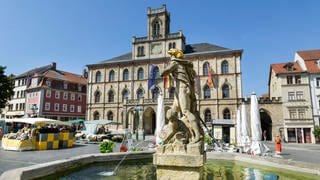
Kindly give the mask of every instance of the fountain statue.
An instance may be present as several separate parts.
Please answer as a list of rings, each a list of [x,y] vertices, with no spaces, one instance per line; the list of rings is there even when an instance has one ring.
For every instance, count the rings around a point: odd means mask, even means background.
[[[194,79],[196,74],[193,68],[192,62],[183,59],[184,55],[182,51],[177,49],[171,49],[167,52],[171,57],[169,66],[163,71],[162,76],[169,75],[174,80],[175,90],[175,94],[173,104],[169,110],[167,110],[165,118],[167,119],[168,123],[163,128],[158,136],[162,139],[162,143],[157,148],[157,152],[154,156],[154,163],[157,167],[157,179],[202,179],[202,172],[205,159],[203,136],[204,138],[204,132],[200,124],[201,120],[199,114],[196,110],[196,102]]]

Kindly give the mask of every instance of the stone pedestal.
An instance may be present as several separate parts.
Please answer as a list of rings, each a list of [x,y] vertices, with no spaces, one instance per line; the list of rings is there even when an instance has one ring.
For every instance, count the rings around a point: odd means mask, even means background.
[[[185,180],[190,179],[195,180],[202,179],[203,177],[203,167],[205,160],[205,155],[198,155],[178,154],[174,153],[170,154],[166,154],[156,153],[153,157],[153,163],[156,165],[157,169],[157,179],[160,180]]]

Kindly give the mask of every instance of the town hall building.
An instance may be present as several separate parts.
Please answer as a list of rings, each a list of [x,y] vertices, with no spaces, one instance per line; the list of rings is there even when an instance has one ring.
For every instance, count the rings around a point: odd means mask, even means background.
[[[166,89],[163,82],[163,78],[160,75],[168,64],[170,59],[167,51],[172,48],[176,48],[182,50],[185,55],[185,59],[191,61],[197,74],[196,86],[197,107],[201,118],[210,126],[214,126],[214,136],[219,139],[226,136],[226,141],[234,141],[236,112],[242,101],[242,92],[241,63],[242,49],[231,49],[219,46],[206,42],[194,44],[187,44],[185,36],[182,31],[172,32],[170,27],[171,17],[165,5],[157,9],[147,8],[147,35],[143,37],[132,37],[132,51],[113,58],[101,61],[97,63],[87,65],[89,71],[88,84],[87,109],[87,120],[107,119],[115,121],[119,123],[119,128],[128,128],[133,131],[143,131],[147,134],[154,134],[156,126],[157,98],[160,92],[164,97],[165,110],[169,109],[173,101],[175,91],[174,86]],[[148,88],[151,67],[156,78],[155,82],[156,86],[152,89]],[[214,80],[214,85],[210,87],[207,82],[210,73]]]

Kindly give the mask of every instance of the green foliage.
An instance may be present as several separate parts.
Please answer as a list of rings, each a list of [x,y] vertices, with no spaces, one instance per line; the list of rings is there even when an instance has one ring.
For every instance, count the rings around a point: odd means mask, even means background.
[[[8,75],[10,76],[5,75],[5,71],[6,67],[2,66],[0,66],[0,108],[4,108],[6,104],[7,101],[10,100],[11,96],[15,95],[14,94],[14,90],[13,92],[14,86],[14,79],[13,75]]]
[[[314,128],[313,134],[314,134],[316,138],[320,139],[320,127],[319,126],[315,126],[315,130]]]
[[[139,151],[144,151],[143,148],[136,147],[132,147],[131,149],[130,147],[130,151],[136,152]]]
[[[204,138],[204,142],[208,144],[208,145],[212,145],[212,139],[209,135],[205,135]]]
[[[101,153],[108,153],[113,152],[113,148],[115,147],[115,143],[112,141],[108,140],[104,140],[103,142],[99,144],[99,149]]]

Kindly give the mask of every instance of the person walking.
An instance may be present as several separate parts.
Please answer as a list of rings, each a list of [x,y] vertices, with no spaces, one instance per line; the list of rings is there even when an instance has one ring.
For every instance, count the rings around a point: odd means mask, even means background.
[[[281,139],[279,135],[277,135],[275,139],[275,145],[276,153],[279,154],[280,154],[282,150]]]

